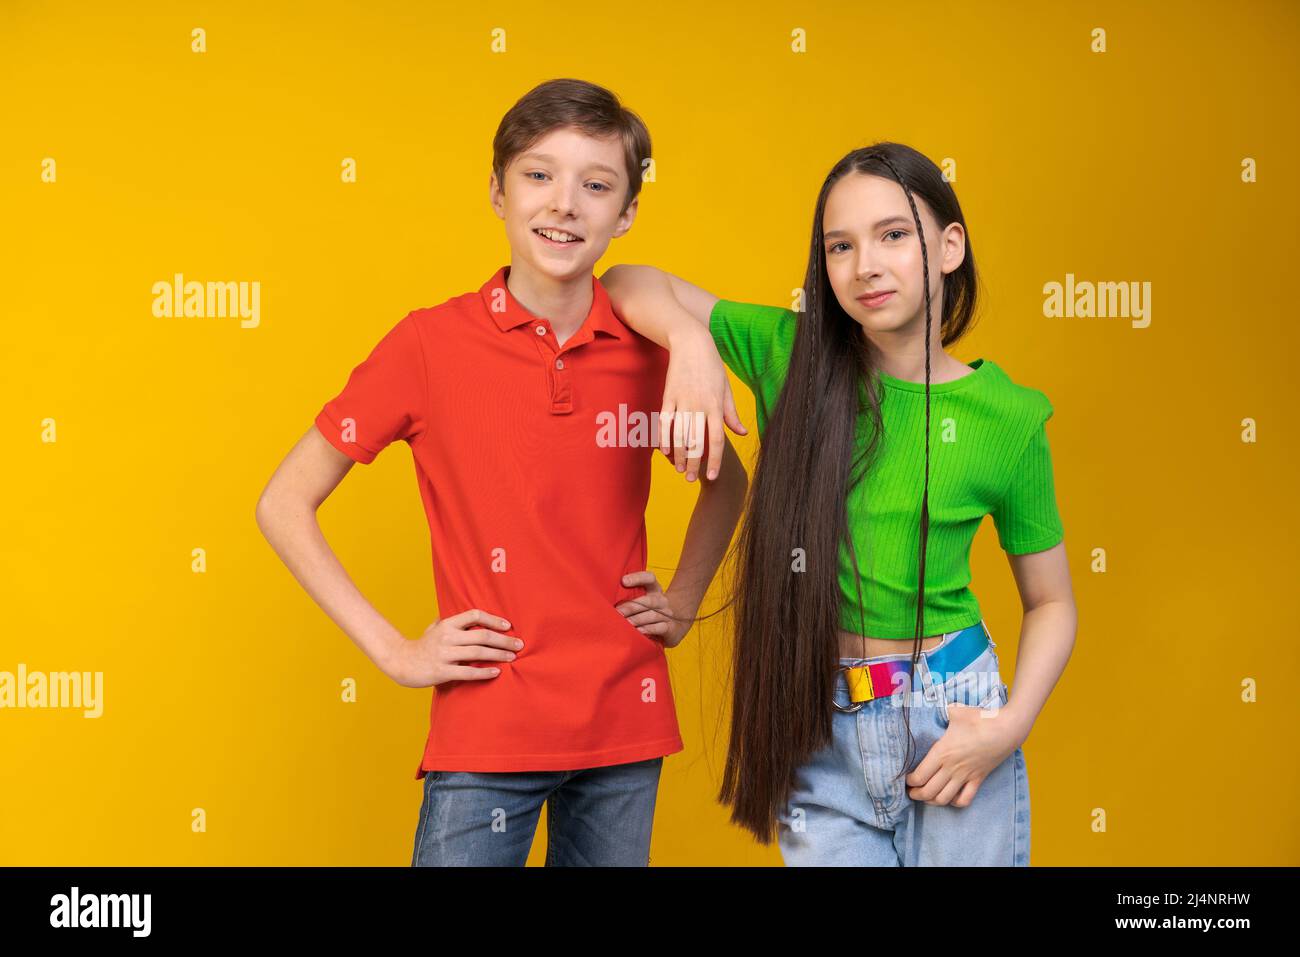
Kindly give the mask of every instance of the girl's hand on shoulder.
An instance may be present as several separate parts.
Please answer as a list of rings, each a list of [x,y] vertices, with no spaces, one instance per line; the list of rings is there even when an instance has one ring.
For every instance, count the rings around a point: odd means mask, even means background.
[[[687,481],[694,481],[699,471],[701,460],[707,448],[707,477],[712,480],[718,476],[725,444],[724,425],[737,435],[747,435],[747,430],[739,420],[725,366],[707,329],[696,324],[679,334],[672,343],[656,442],[663,454],[671,459],[679,472],[686,471]]]
[[[930,805],[964,807],[971,803],[984,779],[1020,746],[1014,730],[999,701],[997,707],[983,708],[948,702],[949,725],[944,733],[905,780],[910,798]]]

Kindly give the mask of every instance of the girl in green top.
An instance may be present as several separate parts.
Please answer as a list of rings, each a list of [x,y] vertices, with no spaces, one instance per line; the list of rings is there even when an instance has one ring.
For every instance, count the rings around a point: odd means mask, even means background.
[[[807,273],[793,310],[725,301],[675,276],[644,266],[616,266],[600,278],[617,310],[630,327],[671,351],[659,444],[693,480],[707,445],[710,480],[721,462],[723,423],[742,435],[724,367],[755,392],[761,445],[739,539],[732,728],[721,799],[733,806],[732,819],[767,844],[777,828],[786,863],[1028,863],[1028,791],[1021,745],[1070,657],[1077,621],[1044,428],[1053,408],[1043,393],[1017,385],[988,358],[965,365],[943,351],[968,331],[976,301],[976,269],[964,218],[952,187],[931,160],[904,145],[883,143],[847,154],[828,174],[818,197]],[[1016,700],[1010,702],[969,578],[970,543],[984,516],[992,515],[1024,606]],[[970,678],[991,676],[991,690],[963,709]],[[919,706],[926,718],[914,736],[908,712]],[[910,654],[887,650],[911,638]]]

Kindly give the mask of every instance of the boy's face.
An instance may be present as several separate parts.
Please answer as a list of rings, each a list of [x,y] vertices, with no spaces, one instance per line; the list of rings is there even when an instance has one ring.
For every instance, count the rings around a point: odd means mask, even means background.
[[[504,171],[504,183],[498,183],[494,173],[490,180],[490,198],[494,211],[505,223],[513,263],[523,262],[533,269],[558,281],[589,277],[612,238],[626,234],[636,214],[636,200],[622,211],[629,187],[622,147],[617,137],[597,139],[571,128],[562,128],[551,131],[511,161]],[[553,233],[555,240],[539,233],[540,228]]]

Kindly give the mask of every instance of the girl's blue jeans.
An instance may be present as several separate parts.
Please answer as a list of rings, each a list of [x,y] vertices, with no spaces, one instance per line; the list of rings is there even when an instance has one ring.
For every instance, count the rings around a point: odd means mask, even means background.
[[[906,689],[867,701],[856,713],[833,712],[833,740],[797,771],[794,788],[778,819],[778,843],[786,866],[1029,866],[1030,808],[1025,756],[1019,747],[987,775],[969,806],[933,805],[911,800],[900,771],[908,742],[903,720],[902,698]],[[935,648],[921,653],[907,711],[915,748],[906,773],[913,771],[948,728],[948,705],[955,702],[992,710],[1008,702],[1008,687],[1002,682],[996,646],[985,634],[985,650],[955,674],[932,672],[928,660],[964,632],[951,632]],[[910,659],[912,642],[906,641],[906,652],[864,659],[841,658],[842,666]],[[852,705],[843,671],[837,676],[836,700],[843,707]],[[982,622],[971,627],[986,633]]]

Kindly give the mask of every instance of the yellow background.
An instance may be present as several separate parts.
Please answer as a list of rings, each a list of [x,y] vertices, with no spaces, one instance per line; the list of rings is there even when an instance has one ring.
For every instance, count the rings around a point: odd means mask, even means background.
[[[1049,435],[1081,618],[1075,654],[1025,746],[1031,790],[1033,864],[1300,864],[1296,793],[1295,497],[1294,332],[1296,3],[637,4],[159,3],[116,6],[3,0],[0,33],[4,480],[0,575],[6,597],[0,669],[104,671],[104,717],[59,710],[0,710],[0,864],[408,864],[422,791],[413,776],[426,736],[429,693],[389,683],[301,590],[255,527],[254,502],[275,466],[381,335],[410,310],[476,288],[509,258],[502,227],[486,201],[492,136],[504,111],[538,81],[569,75],[609,86],[649,124],[658,167],[633,230],[601,262],[654,262],[729,298],[787,305],[804,272],[814,198],[827,169],[848,150],[888,138],[952,160],[985,294],[977,327],[952,352],[965,362],[986,355],[1055,404]],[[725,622],[714,619],[670,655],[686,750],[666,759],[651,855],[653,864],[780,864],[779,853],[731,826],[715,796],[725,745]],[[408,451],[397,446],[348,478],[321,510],[326,535],[363,593],[410,637],[437,618],[425,526]],[[151,285],[182,271],[190,279],[262,282],[261,327],[223,320],[153,318]],[[1042,316],[1043,284],[1076,280],[1152,282],[1152,323]],[[989,521],[974,544],[974,586],[1012,683],[1021,607]],[[657,458],[650,518],[652,567],[667,581],[696,492]],[[343,157],[357,158],[359,183],[339,182]],[[753,432],[753,398],[736,383],[742,416]],[[359,703],[340,703],[343,678],[358,680]],[[1090,52],[1092,28],[1106,28],[1108,52]],[[190,52],[192,28],[207,30],[207,53]],[[208,572],[191,572],[192,548],[207,549]],[[807,30],[807,53],[790,52],[792,29]],[[1258,183],[1240,181],[1246,156],[1258,160]],[[1244,417],[1258,422],[1258,443],[1240,441]],[[44,158],[57,160],[57,184],[40,182]],[[57,420],[58,442],[40,441],[44,418]],[[191,832],[194,807],[207,809],[207,832]],[[507,52],[489,50],[494,27],[506,29]],[[1242,680],[1258,681],[1258,702],[1241,701]],[[1093,549],[1105,549],[1109,570],[1093,572]]]

